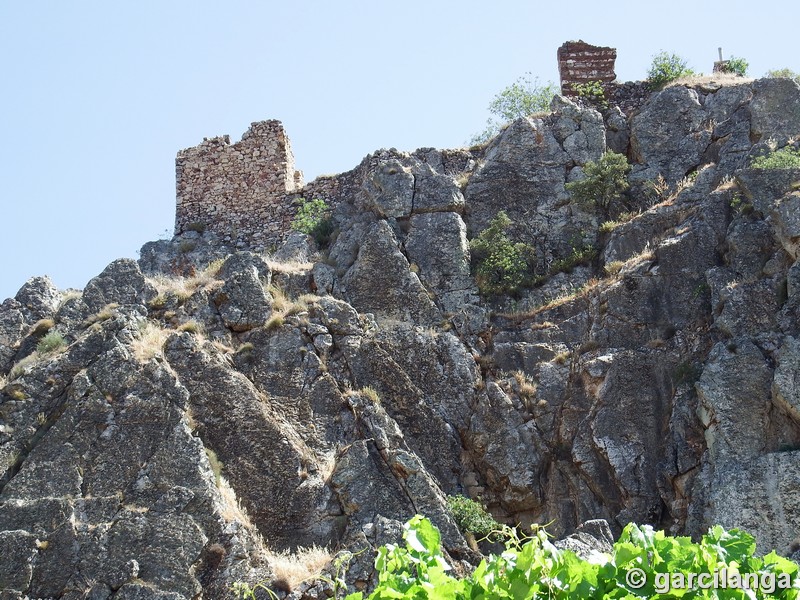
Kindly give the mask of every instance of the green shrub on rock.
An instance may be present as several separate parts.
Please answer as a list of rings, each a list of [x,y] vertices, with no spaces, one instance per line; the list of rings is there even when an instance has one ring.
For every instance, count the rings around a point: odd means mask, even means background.
[[[662,51],[654,56],[648,73],[647,80],[651,87],[655,89],[659,89],[668,83],[679,78],[694,75],[694,71],[687,66],[687,61],[674,53],[669,53]]]
[[[746,76],[749,65],[748,61],[740,57],[731,56],[725,63],[722,70],[726,73],[736,74],[742,77]]]
[[[624,155],[608,151],[597,161],[588,161],[583,168],[584,179],[568,183],[564,186],[575,201],[587,207],[599,207],[604,210],[608,209],[612,202],[622,199],[629,186],[627,175],[630,167]]]
[[[755,169],[771,170],[782,169],[791,169],[800,168],[800,148],[796,148],[792,146],[786,146],[786,147],[772,151],[765,155],[755,157],[751,162],[751,167]]]
[[[327,204],[324,200],[317,198],[310,200],[301,198],[299,207],[296,215],[291,224],[291,229],[312,236],[319,246],[326,246],[333,231],[333,226],[330,216],[330,210]]]
[[[50,331],[43,337],[39,341],[37,345],[37,352],[41,355],[52,353],[66,346],[66,341],[61,333],[57,331]]]
[[[772,78],[787,78],[792,79],[800,85],[800,74],[799,74],[788,68],[780,68],[782,69],[771,70],[766,73],[765,77]]]
[[[470,242],[473,272],[481,294],[487,296],[515,293],[531,281],[535,264],[535,249],[526,243],[513,243],[505,232],[512,222],[504,211],[500,211],[492,220],[487,228],[477,237]]]
[[[489,536],[494,532],[499,530],[501,526],[485,509],[480,503],[461,495],[455,496],[448,496],[447,501],[448,507],[459,529],[464,535],[471,534],[477,539],[485,538]]]

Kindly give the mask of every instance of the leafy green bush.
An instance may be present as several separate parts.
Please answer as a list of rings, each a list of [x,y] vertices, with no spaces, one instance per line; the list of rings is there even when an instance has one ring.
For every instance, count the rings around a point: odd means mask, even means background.
[[[330,216],[330,210],[326,202],[319,198],[308,200],[301,198],[299,207],[296,215],[291,224],[291,229],[312,236],[320,247],[325,246],[329,241],[334,228]]]
[[[392,544],[379,548],[375,564],[379,577],[377,588],[369,595],[370,600],[397,599],[522,599],[575,600],[583,598],[685,598],[702,599],[719,598],[744,599],[777,598],[796,599],[799,591],[791,587],[798,574],[798,566],[773,552],[763,557],[754,556],[756,545],[753,537],[737,529],[727,531],[719,526],[712,527],[698,544],[687,537],[670,537],[647,526],[627,525],[609,555],[597,553],[588,560],[579,557],[571,551],[558,549],[550,543],[544,530],[535,529],[533,536],[523,539],[512,535],[506,543],[506,550],[500,555],[490,555],[465,579],[457,579],[448,573],[451,569],[441,553],[439,531],[426,519],[416,515],[404,527],[405,549]],[[363,600],[362,591],[347,595],[346,600]]]
[[[464,534],[472,534],[477,539],[488,538],[492,533],[501,529],[501,525],[488,513],[480,503],[460,495],[455,496],[448,496],[447,501],[448,507],[460,531]]]
[[[516,293],[519,289],[530,282],[535,264],[535,249],[528,244],[512,242],[505,232],[512,222],[504,211],[500,211],[492,220],[487,228],[470,242],[473,272],[481,294],[487,296]]]
[[[549,111],[550,104],[557,90],[552,81],[542,85],[537,77],[532,78],[530,72],[526,74],[496,95],[489,105],[488,109],[491,114],[501,120],[490,118],[484,131],[473,137],[470,142],[473,145],[482,144],[487,142],[499,133],[503,126],[512,121],[535,113]]]
[[[627,176],[630,167],[625,156],[608,150],[597,162],[589,161],[583,167],[584,179],[568,183],[564,186],[576,201],[588,207],[599,207],[604,210],[608,209],[611,203],[622,198],[625,192],[629,187]]]
[[[799,74],[788,68],[781,68],[783,69],[771,70],[766,73],[766,77],[773,78],[789,78],[795,81],[800,84],[800,74]]]
[[[578,83],[572,84],[572,89],[578,96],[586,99],[592,103],[596,104],[603,108],[608,108],[608,103],[605,97],[605,91],[601,82],[599,81],[590,81],[585,83]]]
[[[796,148],[791,146],[787,146],[778,150],[774,150],[767,154],[762,156],[758,156],[753,159],[750,166],[755,169],[763,169],[767,170],[780,169],[789,169],[800,168],[800,148]]]
[[[657,89],[678,78],[694,75],[694,71],[687,66],[687,61],[674,53],[669,53],[662,51],[654,56],[648,72],[647,80],[652,88]]]
[[[744,58],[731,56],[726,62],[723,68],[723,72],[735,74],[743,77],[746,76],[749,64]]]
[[[567,257],[553,261],[549,270],[549,274],[553,275],[560,272],[570,273],[577,265],[588,265],[596,258],[598,253],[596,248],[592,244],[588,244],[578,247],[573,247],[571,252]]]
[[[39,341],[37,345],[37,352],[41,355],[54,352],[65,346],[66,342],[62,334],[57,331],[50,331],[43,337]]]

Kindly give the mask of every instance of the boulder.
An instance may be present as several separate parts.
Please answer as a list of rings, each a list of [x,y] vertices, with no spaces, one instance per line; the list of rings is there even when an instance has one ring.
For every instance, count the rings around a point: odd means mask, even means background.
[[[753,83],[753,98],[749,105],[752,116],[751,121],[751,139],[762,140],[773,139],[781,145],[787,140],[800,134],[800,85],[792,79],[786,78],[764,78]]]
[[[800,258],[800,193],[796,192],[786,195],[775,201],[770,212],[770,216],[774,224],[776,237],[786,252],[794,259]]]
[[[414,191],[414,176],[409,168],[396,159],[390,159],[379,163],[369,174],[363,186],[366,197],[366,207],[382,218],[400,218],[410,216],[413,207]]]
[[[432,212],[460,212],[464,210],[465,200],[463,194],[452,178],[440,175],[416,175],[414,183],[414,190],[412,214],[418,214]]]
[[[705,514],[705,525],[719,524],[727,528],[739,528],[752,534],[756,539],[756,552],[760,554],[776,551],[785,555],[791,555],[795,547],[800,520],[800,495],[800,474],[798,470],[799,450],[757,456],[743,462],[727,464],[724,470],[718,469],[716,478],[708,489],[709,497]]]
[[[136,261],[129,259],[118,259],[106,267],[101,274],[89,281],[84,290],[82,299],[88,310],[88,314],[96,313],[106,306],[113,303],[122,305],[131,304],[145,305],[157,295],[157,291],[152,284],[148,282],[142,273]]]
[[[642,166],[630,176],[635,179],[655,179],[659,174],[670,184],[677,182],[700,164],[704,153],[711,142],[711,130],[705,127],[708,117],[700,103],[697,91],[683,86],[674,86],[652,95],[639,112],[631,120],[631,144],[634,160]]]
[[[374,312],[392,318],[423,323],[440,322],[439,313],[416,274],[412,273],[407,259],[400,251],[396,238],[386,221],[379,221],[369,229],[359,249],[358,257],[342,279],[342,292],[359,312]]]
[[[787,336],[777,356],[777,363],[772,384],[772,396],[775,402],[780,408],[788,413],[793,420],[800,422],[800,340]]]
[[[260,278],[258,266],[251,261],[250,257],[234,254],[226,261],[220,272],[227,276],[224,285],[214,293],[213,300],[219,310],[219,314],[227,327],[237,332],[246,331],[264,325],[272,312],[272,297],[265,289],[265,282]]]
[[[720,343],[716,344],[710,354],[696,387],[699,400],[698,415],[705,431],[705,437],[709,458],[720,472],[729,465],[760,455],[768,448],[767,432],[770,417],[772,372],[757,346],[747,339],[738,338],[726,344]]]
[[[453,212],[414,214],[410,221],[410,230],[405,244],[405,248],[409,261],[418,268],[418,276],[427,289],[433,292],[443,312],[457,312],[464,304],[478,302],[477,289],[470,273],[469,247],[466,235],[466,227],[458,214]]]
[[[305,262],[314,254],[316,245],[312,237],[299,231],[292,231],[274,255],[273,259],[277,261],[286,262],[290,261]]]
[[[52,282],[48,276],[30,278],[20,289],[15,297],[19,303],[28,323],[32,324],[41,319],[53,317],[57,310],[62,299],[62,295]]]
[[[610,554],[613,550],[614,539],[611,530],[607,521],[601,519],[587,520],[579,526],[574,533],[553,543],[557,548],[569,550],[585,560],[591,560],[594,554]]]

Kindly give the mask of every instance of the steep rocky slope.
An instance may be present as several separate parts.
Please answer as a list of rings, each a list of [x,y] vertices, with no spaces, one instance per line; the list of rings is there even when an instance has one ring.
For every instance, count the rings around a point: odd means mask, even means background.
[[[518,120],[484,149],[377,153],[340,178],[346,194],[335,210],[336,239],[321,253],[305,238],[295,236],[272,258],[221,247],[210,233],[145,244],[140,261],[114,261],[79,294],[59,292],[46,278],[34,278],[0,308],[0,588],[0,598],[224,598],[235,581],[269,582],[276,574],[267,552],[314,544],[357,550],[396,540],[401,522],[418,512],[434,519],[453,563],[465,566],[476,558],[447,511],[447,494],[478,496],[502,522],[550,523],[553,533],[568,534],[586,519],[605,518],[616,532],[628,521],[651,523],[677,533],[697,534],[713,523],[746,528],[757,536],[760,549],[791,553],[800,518],[800,324],[800,192],[800,169],[750,169],[751,158],[800,137],[800,88],[790,80],[771,79],[727,85],[675,86],[655,94],[632,116],[555,99],[552,114]],[[514,220],[513,235],[536,246],[541,283],[514,298],[482,299],[470,272],[469,240],[502,209]],[[609,146],[627,151],[632,167],[628,220],[600,228],[599,214],[573,203],[564,188]],[[349,579],[355,586],[369,585],[372,555],[366,551],[352,560]],[[578,249],[595,248],[591,263],[555,272]]]

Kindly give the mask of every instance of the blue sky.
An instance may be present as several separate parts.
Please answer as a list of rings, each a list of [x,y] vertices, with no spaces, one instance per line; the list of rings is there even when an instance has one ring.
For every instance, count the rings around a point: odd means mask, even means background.
[[[0,146],[0,299],[13,295],[30,276],[49,274],[59,287],[81,287],[115,257],[135,257],[140,245],[172,231],[174,214],[174,160],[177,150],[200,143],[204,137],[228,134],[236,141],[253,120],[282,119],[292,142],[297,164],[307,178],[350,169],[377,148],[458,147],[483,127],[488,115],[486,107],[496,93],[528,71],[544,80],[557,81],[556,48],[565,41],[575,39],[618,48],[617,73],[621,80],[643,79],[653,55],[663,49],[681,54],[695,70],[709,72],[719,47],[749,60],[752,76],[783,66],[800,72],[800,54],[796,50],[800,5],[793,2],[622,2],[604,1],[543,2],[327,1],[268,2],[139,0],[135,1],[0,1],[0,123],[5,141]]]

